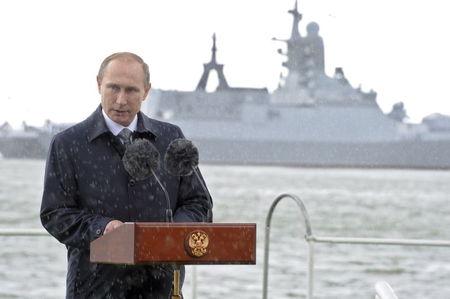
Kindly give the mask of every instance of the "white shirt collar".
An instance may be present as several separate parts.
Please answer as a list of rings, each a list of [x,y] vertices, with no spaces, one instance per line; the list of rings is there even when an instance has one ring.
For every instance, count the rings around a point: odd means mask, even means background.
[[[104,117],[106,124],[108,128],[112,133],[112,134],[116,136],[123,130],[121,129],[127,128],[133,132],[137,129],[137,116],[136,114],[133,120],[130,124],[129,126],[125,127],[111,120],[104,110],[102,108],[102,113]]]

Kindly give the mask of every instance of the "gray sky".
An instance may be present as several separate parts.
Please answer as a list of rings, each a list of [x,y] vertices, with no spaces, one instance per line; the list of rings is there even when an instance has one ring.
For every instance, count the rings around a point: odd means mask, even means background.
[[[97,69],[103,58],[116,51],[133,51],[141,55],[150,64],[153,87],[164,89],[193,90],[202,74],[202,64],[210,59],[211,35],[216,31],[219,62],[225,64],[224,71],[230,86],[268,87],[271,91],[277,86],[283,58],[275,52],[283,44],[272,41],[271,37],[288,38],[293,18],[285,12],[294,6],[294,0],[197,0],[113,1],[109,0],[83,1],[18,0],[0,2],[0,36],[2,41],[0,51],[0,123],[7,120],[17,127],[23,119],[31,124],[40,125],[48,118],[58,122],[73,122],[83,120],[100,103],[95,81]],[[341,66],[353,86],[361,85],[364,91],[372,89],[378,92],[378,101],[383,111],[388,111],[394,102],[403,101],[413,121],[419,121],[424,116],[436,112],[450,115],[450,99],[448,71],[450,67],[449,20],[447,13],[447,0],[299,0],[299,9],[303,16],[299,29],[303,33],[308,22],[314,21],[320,24],[320,35],[324,38],[326,71],[331,76],[335,67]]]

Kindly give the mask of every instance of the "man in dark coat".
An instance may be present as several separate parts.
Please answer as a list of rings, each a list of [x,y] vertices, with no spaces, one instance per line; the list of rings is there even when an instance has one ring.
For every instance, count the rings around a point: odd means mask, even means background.
[[[184,137],[178,126],[150,119],[140,111],[141,104],[147,97],[150,87],[148,66],[139,56],[126,52],[114,54],[106,58],[100,68],[97,79],[99,92],[101,96],[101,104],[95,112],[84,121],[56,135],[51,144],[46,167],[43,197],[40,216],[43,226],[58,240],[66,245],[68,251],[67,298],[169,298],[173,272],[168,265],[148,266],[124,266],[89,263],[89,243],[103,234],[108,233],[126,222],[144,221],[149,222],[165,222],[168,204],[164,192],[154,177],[139,181],[133,179],[126,171],[121,160],[129,137],[121,131],[126,128],[132,132],[132,138],[146,138],[157,148],[162,157],[172,139]],[[203,189],[196,176],[179,177],[171,175],[161,167],[155,172],[168,192],[171,208],[174,212],[173,218],[175,222],[196,222],[205,221],[210,205]]]

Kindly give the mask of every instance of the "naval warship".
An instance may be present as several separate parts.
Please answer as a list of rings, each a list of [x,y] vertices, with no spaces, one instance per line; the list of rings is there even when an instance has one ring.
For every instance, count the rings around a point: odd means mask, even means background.
[[[365,92],[352,86],[346,77],[342,68],[336,68],[332,78],[325,73],[324,42],[319,33],[319,25],[313,21],[306,26],[306,36],[300,35],[299,26],[302,17],[295,2],[294,8],[288,11],[294,18],[289,39],[274,39],[287,45],[285,50],[277,51],[286,58],[283,65],[288,74],[281,77],[279,87],[270,93],[267,88],[232,87],[228,84],[224,71],[224,65],[217,62],[216,36],[213,36],[212,56],[209,62],[204,64],[204,70],[195,89],[191,91],[163,90],[159,89],[152,90],[150,101],[144,101],[142,110],[151,117],[179,125],[189,139],[193,140],[199,148],[201,163],[276,165],[317,167],[369,167],[450,169],[450,116],[436,114],[428,116],[419,124],[405,123],[406,111],[402,103],[395,104],[391,112],[385,115],[376,102],[376,91]],[[23,133],[13,133],[7,124],[0,126],[0,151],[4,157],[45,157],[50,137],[65,126],[48,122],[43,130],[28,127]],[[218,84],[214,92],[207,92],[208,80],[211,72],[217,72]]]
[[[186,137],[193,140],[199,147],[202,162],[233,164],[256,164],[325,167],[374,167],[407,168],[450,168],[450,117],[437,114],[426,117],[421,124],[405,124],[406,112],[402,103],[395,104],[391,112],[385,115],[376,102],[376,91],[363,92],[360,88],[354,88],[345,76],[342,68],[336,68],[332,78],[325,73],[324,52],[324,42],[319,33],[319,25],[313,21],[306,26],[307,36],[300,35],[299,24],[302,18],[295,1],[295,7],[287,12],[293,16],[292,30],[289,38],[284,40],[276,39],[286,44],[286,50],[277,51],[286,58],[282,65],[287,69],[287,75],[281,78],[278,88],[271,92],[266,88],[230,87],[224,73],[224,65],[217,62],[216,36],[213,36],[212,56],[209,62],[204,64],[204,70],[194,91],[153,90],[151,101],[144,102],[143,110],[152,117],[177,124],[184,130]],[[217,72],[218,85],[213,93],[206,90],[211,71]]]

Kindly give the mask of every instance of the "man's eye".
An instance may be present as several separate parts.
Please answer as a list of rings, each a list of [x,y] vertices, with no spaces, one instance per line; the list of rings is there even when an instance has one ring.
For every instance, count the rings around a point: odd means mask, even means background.
[[[113,85],[109,87],[111,88],[110,89],[115,92],[119,91],[120,89],[120,87],[118,86]]]

